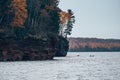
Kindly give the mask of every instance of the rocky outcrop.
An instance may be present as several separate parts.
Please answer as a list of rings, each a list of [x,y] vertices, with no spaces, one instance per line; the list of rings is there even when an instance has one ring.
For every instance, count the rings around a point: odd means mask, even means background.
[[[54,56],[56,52],[55,46],[52,43],[51,45],[51,41],[47,41],[32,39],[30,38],[22,40],[17,39],[13,38],[7,38],[6,40],[6,37],[3,41],[3,39],[0,39],[0,46],[1,44],[0,49],[0,61],[15,61],[26,60],[24,61],[29,60],[40,60],[53,59]]]
[[[0,41],[0,61],[13,61],[28,60],[40,60],[53,59],[54,56],[56,52],[56,47],[55,49],[56,41],[55,43],[54,39],[46,40],[35,39],[31,38],[23,39],[23,40],[15,38],[1,38]]]
[[[69,10],[69,13],[65,12],[66,13],[61,15],[61,14],[59,13],[63,11],[58,7],[59,0],[5,0],[0,0],[0,61],[11,61],[30,60],[42,60],[53,59],[54,56],[66,56],[68,50],[68,46],[67,35],[71,33],[70,32],[72,27],[72,21],[71,21],[73,17],[71,13],[71,10]],[[63,27],[66,27],[63,25],[67,23],[68,21],[69,23],[69,27],[64,31]],[[65,36],[59,34],[60,32],[61,30],[64,34],[65,32]],[[67,13],[67,17],[66,15]]]
[[[58,6],[58,0],[5,0],[0,0],[0,61],[14,61],[19,60],[17,61],[24,60],[42,60],[53,59],[53,56],[54,58],[56,52],[57,38],[59,31],[59,24],[60,20],[59,13],[60,9],[56,6]]]
[[[58,37],[57,50],[55,56],[60,57],[65,57],[66,56],[69,49],[69,41],[65,38],[64,38],[61,36]]]

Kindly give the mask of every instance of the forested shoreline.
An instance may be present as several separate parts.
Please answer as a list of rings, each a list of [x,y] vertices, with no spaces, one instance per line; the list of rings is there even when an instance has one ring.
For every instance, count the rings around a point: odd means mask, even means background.
[[[91,38],[69,38],[70,41],[69,46],[70,44],[69,49],[70,47],[69,52],[120,52],[120,39],[105,39]]]

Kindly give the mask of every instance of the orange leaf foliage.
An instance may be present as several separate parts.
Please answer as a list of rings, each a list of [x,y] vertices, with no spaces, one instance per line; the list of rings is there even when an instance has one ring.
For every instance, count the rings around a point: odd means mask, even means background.
[[[62,11],[59,13],[61,18],[61,23],[63,24],[67,22],[71,17],[71,14],[70,14],[66,12]]]
[[[26,4],[26,0],[12,0],[12,2],[10,6],[11,8],[11,12],[14,13],[14,17],[12,23],[11,21],[11,25],[15,27],[18,26],[22,28],[23,28],[24,24],[25,21],[28,15],[27,14]]]

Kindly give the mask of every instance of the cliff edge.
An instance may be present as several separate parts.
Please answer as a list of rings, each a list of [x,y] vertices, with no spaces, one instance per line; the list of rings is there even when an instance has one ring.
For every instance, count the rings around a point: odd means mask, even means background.
[[[71,10],[70,10],[67,12],[62,11],[58,6],[59,0],[5,0],[0,0],[0,61],[9,61],[32,60],[42,60],[53,59],[54,56],[60,54],[59,56],[62,55],[58,52],[65,52],[67,55],[68,47],[67,34],[70,33],[70,25],[68,26],[64,24],[70,24],[71,21],[70,21],[72,17]]]

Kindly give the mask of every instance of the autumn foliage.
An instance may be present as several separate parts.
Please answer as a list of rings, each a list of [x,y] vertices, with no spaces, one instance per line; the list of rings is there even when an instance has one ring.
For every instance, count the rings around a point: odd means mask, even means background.
[[[72,15],[64,11],[62,11],[58,14],[60,14],[61,22],[62,24],[66,24],[66,23],[70,18],[71,16]]]
[[[11,5],[10,4],[11,11],[14,15],[14,17],[11,23],[11,26],[18,27],[22,27],[23,29],[25,21],[27,18],[27,13],[26,4],[26,0],[12,0]]]
[[[69,48],[70,46],[70,51],[120,51],[120,40],[114,39],[104,39],[90,38],[69,38],[70,40],[69,46],[70,44]]]

